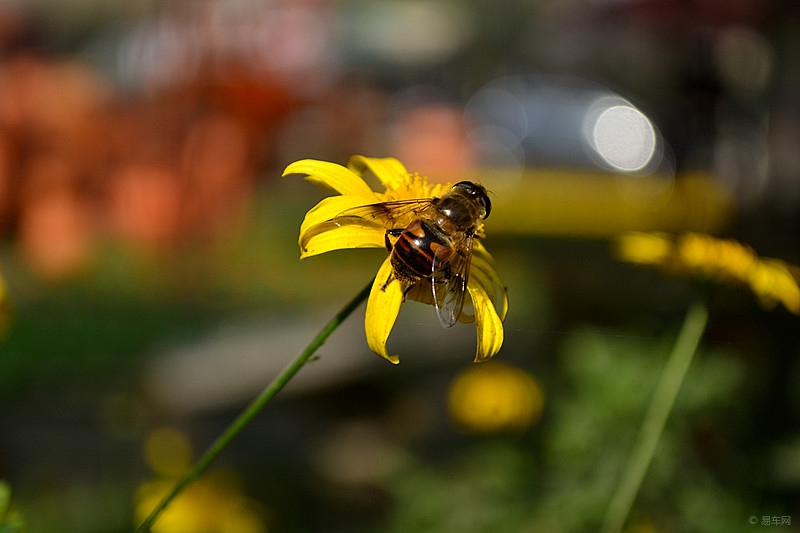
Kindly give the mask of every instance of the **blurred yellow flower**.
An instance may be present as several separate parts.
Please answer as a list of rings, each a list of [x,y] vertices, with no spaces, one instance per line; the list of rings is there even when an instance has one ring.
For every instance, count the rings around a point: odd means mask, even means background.
[[[545,402],[545,395],[542,387],[533,375],[520,368],[505,363],[493,362],[493,363],[467,369],[455,378],[450,387],[448,395],[448,410],[453,421],[463,430],[472,433],[522,432],[541,417]]]
[[[147,463],[157,474],[166,477],[180,477],[190,469],[193,454],[191,443],[186,435],[177,429],[170,427],[162,427],[149,432],[144,444],[144,456]]]
[[[761,258],[749,247],[734,240],[714,238],[708,235],[689,232],[675,238],[661,233],[630,232],[618,237],[616,244],[616,254],[621,260],[637,264],[653,266],[674,274],[698,277],[719,282],[732,282],[747,285],[759,299],[762,305],[768,308],[780,303],[792,313],[800,315],[800,288],[795,274],[799,269],[779,259]]]
[[[406,228],[388,228],[382,224],[364,222],[363,218],[351,217],[334,221],[337,216],[353,209],[387,202],[426,199],[440,196],[452,187],[448,184],[430,184],[426,178],[406,170],[402,163],[393,158],[372,158],[352,156],[346,167],[325,161],[303,160],[290,164],[282,175],[305,174],[308,181],[339,193],[339,195],[325,198],[310,210],[301,224],[299,242],[301,250],[301,259],[338,249],[372,247],[386,248],[387,230]],[[498,353],[503,341],[503,323],[507,310],[507,295],[503,284],[496,271],[493,259],[476,237],[474,242],[467,286],[468,300],[472,305],[475,317],[464,314],[457,318],[462,321],[475,321],[477,333],[476,361],[485,361]],[[400,306],[406,298],[432,304],[430,281],[425,278],[412,285],[397,280],[389,255],[379,269],[369,296],[365,317],[366,339],[371,350],[393,363],[399,363],[399,357],[388,353],[386,343],[399,312]],[[374,192],[362,177],[370,171],[385,188],[385,192]],[[477,237],[483,237],[482,223],[473,233]]]
[[[234,476],[226,473],[214,472],[198,479],[181,493],[162,514],[158,522],[154,524],[151,531],[156,533],[266,533],[267,528],[256,506],[243,492]],[[138,523],[144,520],[148,515],[172,489],[176,479],[168,478],[160,478],[142,484],[136,491],[136,514]]]
[[[22,533],[27,530],[23,518],[21,514],[11,500],[11,489],[8,483],[4,480],[0,480],[0,532],[5,533]]]
[[[267,529],[258,505],[246,495],[236,474],[229,471],[218,471],[200,477],[180,494],[163,513],[151,531],[157,533],[266,533]],[[160,428],[152,432],[145,441],[144,450],[145,459],[159,476],[140,485],[135,493],[137,522],[141,523],[173,488],[176,481],[190,466],[192,457],[191,443],[184,434],[173,428]]]
[[[618,257],[629,262],[646,265],[658,265],[664,263],[670,255],[672,251],[673,243],[666,235],[653,233],[630,232],[617,239],[616,250]]]

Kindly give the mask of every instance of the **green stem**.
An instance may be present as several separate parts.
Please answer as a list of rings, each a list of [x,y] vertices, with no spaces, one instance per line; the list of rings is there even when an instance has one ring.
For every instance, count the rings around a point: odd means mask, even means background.
[[[618,533],[624,525],[655,451],[663,431],[665,424],[706,327],[708,316],[708,310],[704,304],[697,302],[689,309],[675,344],[663,370],[661,377],[638,435],[638,439],[621,480],[611,500],[601,533]]]
[[[148,533],[159,516],[174,499],[189,485],[200,476],[230,443],[305,364],[309,359],[324,342],[367,297],[374,281],[370,281],[356,296],[337,313],[334,317],[317,335],[305,349],[280,372],[212,444],[204,454],[195,464],[176,484],[172,490],[148,516],[137,529],[137,533]]]

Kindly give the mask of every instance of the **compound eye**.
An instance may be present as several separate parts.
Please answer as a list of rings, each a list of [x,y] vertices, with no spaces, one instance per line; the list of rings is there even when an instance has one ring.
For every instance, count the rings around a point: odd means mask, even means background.
[[[491,202],[488,196],[485,192],[481,191],[481,199],[484,205],[485,211],[484,219],[488,218],[491,211]]]
[[[455,184],[453,187],[457,187],[463,190],[471,198],[481,202],[485,210],[484,219],[488,217],[491,211],[491,202],[486,192],[485,188],[472,182],[467,181],[463,181]]]

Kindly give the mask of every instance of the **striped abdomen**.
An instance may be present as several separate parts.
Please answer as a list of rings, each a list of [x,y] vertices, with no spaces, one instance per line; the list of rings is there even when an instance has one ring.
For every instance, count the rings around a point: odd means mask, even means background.
[[[434,269],[434,262],[438,265],[445,265],[452,254],[452,249],[447,242],[434,231],[428,223],[417,220],[400,233],[392,249],[391,263],[395,272],[395,276],[401,281],[413,283],[422,278],[430,277]]]

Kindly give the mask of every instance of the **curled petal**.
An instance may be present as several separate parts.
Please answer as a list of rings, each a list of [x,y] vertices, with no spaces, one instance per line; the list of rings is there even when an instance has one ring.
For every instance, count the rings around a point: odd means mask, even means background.
[[[333,223],[323,223],[307,232],[300,241],[301,253],[301,259],[335,250],[353,248],[384,248],[384,234],[368,230],[355,226],[338,226]],[[318,227],[319,231],[315,231]]]
[[[475,362],[482,362],[490,359],[499,351],[503,343],[504,338],[503,323],[496,311],[493,303],[481,287],[469,281],[468,290],[472,299],[475,315],[477,339],[477,346]]]
[[[495,308],[501,320],[505,320],[508,308],[508,300],[506,290],[495,271],[491,270],[484,270],[473,265],[470,276],[469,283],[474,289],[482,291],[487,299]]]
[[[403,301],[403,289],[402,284],[393,278],[393,270],[388,257],[379,269],[372,287],[366,308],[365,319],[365,328],[368,345],[372,351],[394,364],[399,363],[399,357],[395,355],[389,355],[386,348],[386,342],[397,317],[401,305]],[[390,283],[385,283],[390,279]]]
[[[336,196],[325,198],[310,210],[307,213],[300,227],[300,241],[303,241],[303,235],[315,226],[328,222],[341,213],[351,208],[367,204],[374,200],[367,199],[363,197],[353,196]]]
[[[331,220],[348,209],[362,205],[369,200],[362,197],[350,196],[326,197],[308,212],[300,228],[300,236],[298,242],[301,249],[301,259],[333,250],[350,248],[385,247],[385,232],[381,229],[363,225],[341,225]]]
[[[335,191],[343,195],[348,195],[375,198],[374,193],[366,182],[357,174],[347,168],[334,163],[310,159],[305,159],[289,164],[283,172],[283,177],[292,174],[303,174],[307,175],[305,179],[310,182]]]
[[[470,273],[470,280],[474,279],[476,283],[480,285],[498,310],[501,320],[505,320],[508,308],[508,301],[507,292],[502,280],[496,270],[492,256],[481,246],[475,246],[472,259]]]
[[[409,173],[400,161],[394,158],[371,158],[357,155],[353,155],[348,162],[348,167],[351,171],[360,176],[364,174],[369,169],[387,189],[395,189],[406,181]]]

